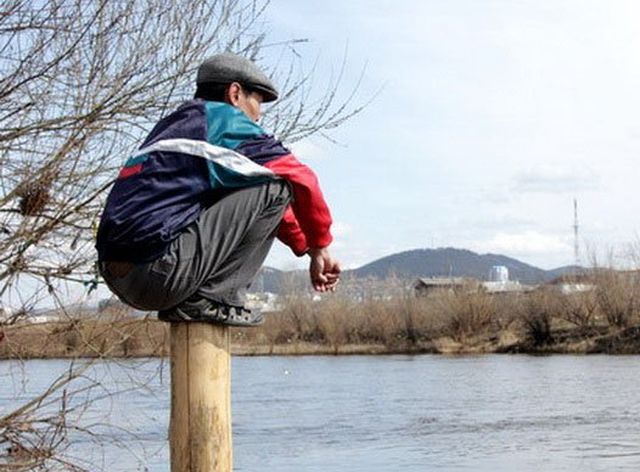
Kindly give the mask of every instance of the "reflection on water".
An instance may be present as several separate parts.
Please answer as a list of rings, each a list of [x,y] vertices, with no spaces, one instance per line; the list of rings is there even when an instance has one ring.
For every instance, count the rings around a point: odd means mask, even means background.
[[[234,458],[236,471],[253,472],[270,470],[280,472],[417,471],[612,471],[637,470],[640,466],[640,366],[638,357],[506,356],[454,357],[428,356],[363,356],[355,357],[286,357],[234,358],[233,369]],[[156,359],[142,361],[102,362],[89,375],[101,383],[89,393],[94,396],[106,391],[122,391],[115,397],[104,396],[83,413],[84,424],[109,423],[95,427],[99,438],[74,437],[68,454],[84,458],[109,471],[168,471],[167,431],[169,402],[168,365]],[[16,403],[16,397],[29,398],[69,364],[65,361],[0,362],[0,415]],[[136,389],[126,390],[136,381]]]

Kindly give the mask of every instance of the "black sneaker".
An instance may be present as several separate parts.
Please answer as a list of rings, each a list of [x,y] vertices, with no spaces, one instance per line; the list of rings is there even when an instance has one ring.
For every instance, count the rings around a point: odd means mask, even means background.
[[[255,327],[264,324],[264,315],[258,311],[252,311],[242,307],[232,306],[216,303],[211,303],[206,309],[198,310],[188,310],[182,309],[178,306],[167,310],[162,310],[158,312],[158,319],[167,322],[206,322],[231,326],[244,327]]]

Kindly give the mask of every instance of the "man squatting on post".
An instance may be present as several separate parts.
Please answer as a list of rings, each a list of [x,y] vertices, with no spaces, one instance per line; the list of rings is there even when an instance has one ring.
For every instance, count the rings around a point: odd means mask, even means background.
[[[314,289],[321,292],[334,290],[340,275],[340,265],[329,253],[331,217],[314,173],[296,159],[286,147],[258,125],[262,103],[277,100],[278,94],[270,79],[250,61],[232,54],[220,54],[205,60],[198,70],[195,98],[185,103],[157,124],[137,151],[125,163],[106,201],[97,236],[100,271],[110,289],[127,304],[142,310],[158,310],[159,319],[166,321],[204,321],[240,326],[254,326],[263,323],[262,315],[244,308],[246,291],[263,263],[276,236],[299,256],[310,255],[310,278]]]

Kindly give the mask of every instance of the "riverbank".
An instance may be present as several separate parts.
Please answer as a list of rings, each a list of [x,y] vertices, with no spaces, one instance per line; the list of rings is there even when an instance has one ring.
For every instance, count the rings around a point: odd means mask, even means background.
[[[325,340],[312,341],[296,339],[282,339],[276,342],[268,337],[269,323],[263,328],[248,330],[232,329],[232,351],[234,355],[246,356],[293,355],[370,355],[393,354],[442,354],[449,355],[507,353],[546,354],[640,354],[640,326],[612,329],[608,326],[576,327],[556,327],[551,330],[549,341],[541,344],[533,343],[527,333],[514,327],[498,332],[488,331],[458,339],[448,336],[420,337],[415,339],[399,336],[392,342],[360,342],[332,343]],[[17,325],[1,328],[4,336],[0,344],[0,359],[65,358],[94,357],[117,358],[146,357],[164,357],[169,355],[169,334],[168,325],[149,318],[109,321],[97,319],[93,320]]]
[[[592,289],[566,293],[550,287],[527,293],[491,294],[470,287],[455,291],[442,291],[427,297],[404,296],[358,300],[339,294],[332,294],[317,302],[303,293],[280,297],[280,311],[269,313],[263,326],[250,329],[232,329],[232,350],[235,355],[334,355],[416,353],[451,354],[517,353],[540,354],[562,353],[579,354],[640,354],[640,281],[635,278],[604,274]],[[151,315],[145,318],[134,317],[128,308],[116,303],[99,312],[76,314],[74,320],[65,314],[60,322],[30,323],[27,316],[22,322],[0,327],[0,359],[100,357],[163,357],[169,354],[169,327]]]

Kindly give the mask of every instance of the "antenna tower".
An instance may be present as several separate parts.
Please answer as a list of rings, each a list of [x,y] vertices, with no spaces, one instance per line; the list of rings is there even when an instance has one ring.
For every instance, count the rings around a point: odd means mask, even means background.
[[[578,205],[577,200],[575,197],[573,201],[574,205],[574,223],[573,227],[574,233],[574,262],[576,266],[580,266],[579,247],[579,233],[578,210]]]

